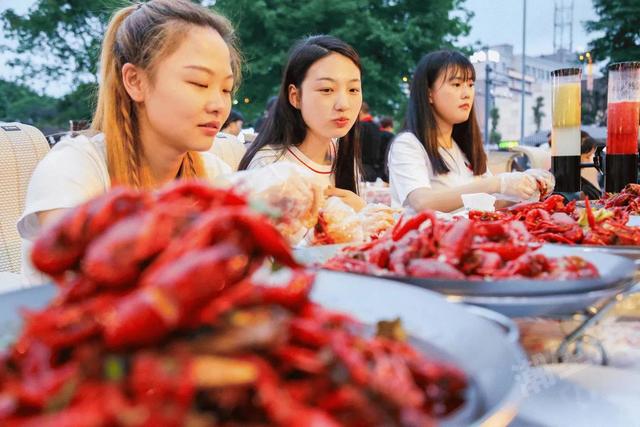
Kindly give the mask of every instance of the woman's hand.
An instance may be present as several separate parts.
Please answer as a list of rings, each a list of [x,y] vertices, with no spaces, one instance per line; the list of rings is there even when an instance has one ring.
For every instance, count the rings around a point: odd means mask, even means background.
[[[500,181],[500,193],[508,196],[512,196],[524,200],[529,199],[537,190],[537,186],[536,179],[531,175],[520,172],[512,172],[508,173],[503,173],[499,175]]]
[[[333,196],[338,197],[342,200],[341,201],[353,208],[357,213],[366,206],[366,202],[360,197],[352,191],[341,189],[331,186],[326,189],[324,193],[325,197],[329,197]]]

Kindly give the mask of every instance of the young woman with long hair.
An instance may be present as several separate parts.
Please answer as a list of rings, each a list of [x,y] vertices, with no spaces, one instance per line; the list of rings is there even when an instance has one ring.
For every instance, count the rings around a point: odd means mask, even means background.
[[[475,83],[475,71],[470,61],[459,52],[444,50],[428,54],[421,59],[414,73],[410,89],[410,96],[404,132],[400,133],[391,144],[388,156],[389,175],[393,204],[419,211],[427,208],[447,212],[458,209],[463,205],[461,195],[469,193],[498,193],[512,198],[527,199],[537,190],[536,177],[541,175],[541,171],[535,170],[526,173],[514,172],[492,176],[487,167],[487,159],[474,110]]]
[[[360,152],[357,121],[362,102],[360,59],[355,50],[343,41],[331,36],[320,35],[306,38],[297,43],[292,50],[285,68],[279,94],[262,130],[241,161],[239,169],[259,168],[278,161],[289,161],[308,169],[326,189],[325,196],[338,196],[346,203],[358,211],[366,204],[358,195],[358,184],[360,173]]]
[[[82,135],[59,142],[38,165],[30,180],[25,209],[17,227],[23,239],[23,281],[30,283],[41,281],[42,277],[35,274],[28,262],[30,243],[42,225],[64,211],[108,190],[111,186],[122,185],[137,188],[154,189],[177,178],[198,178],[213,181],[218,175],[229,173],[231,169],[219,159],[207,152],[230,112],[233,92],[239,81],[240,57],[236,48],[233,28],[227,19],[188,0],[154,0],[122,8],[113,15],[103,41],[100,65],[100,85],[96,109],[92,124],[93,136]]]

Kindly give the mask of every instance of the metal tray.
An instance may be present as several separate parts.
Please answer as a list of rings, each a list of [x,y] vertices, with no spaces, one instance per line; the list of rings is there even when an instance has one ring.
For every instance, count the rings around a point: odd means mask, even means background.
[[[466,372],[471,381],[471,385],[468,404],[439,424],[445,426],[477,426],[481,425],[506,426],[515,417],[524,387],[516,373],[528,365],[522,350],[514,340],[513,333],[507,334],[508,324],[479,312],[475,314],[464,306],[447,303],[440,295],[415,287],[389,280],[324,271],[318,273],[312,296],[313,300],[329,308],[349,313],[364,323],[372,325],[379,320],[400,317],[413,342],[423,351],[433,357],[444,359],[456,364]],[[0,295],[0,337],[4,345],[8,344],[20,327],[19,307],[39,308],[45,305],[54,294],[53,286],[43,286]]]
[[[421,278],[389,275],[376,276],[400,281],[448,295],[459,296],[508,296],[513,297],[581,294],[593,291],[616,288],[633,280],[636,270],[636,265],[632,260],[606,252],[589,250],[579,246],[557,245],[546,244],[536,252],[552,257],[568,256],[573,255],[580,256],[594,264],[600,273],[601,277],[596,279],[572,280],[536,280],[532,279],[518,280],[454,280]],[[336,245],[308,248],[303,251],[295,253],[298,259],[309,264],[321,264],[337,253],[344,246]]]
[[[601,277],[594,279],[572,280],[545,280],[523,279],[487,280],[481,281],[432,279],[409,277],[393,277],[394,279],[448,295],[467,297],[499,296],[504,297],[526,297],[579,294],[609,289],[614,289],[628,284],[633,281],[636,270],[636,265],[633,261],[626,258],[606,253],[586,251],[579,247],[571,247],[559,245],[545,245],[536,252],[552,257],[575,255],[579,256],[593,263],[597,268]]]
[[[636,262],[637,264],[640,263],[640,246],[625,246],[615,245],[611,246],[593,245],[574,245],[576,246],[552,243],[548,243],[543,246],[566,248],[578,248],[586,253],[610,254],[627,258]]]

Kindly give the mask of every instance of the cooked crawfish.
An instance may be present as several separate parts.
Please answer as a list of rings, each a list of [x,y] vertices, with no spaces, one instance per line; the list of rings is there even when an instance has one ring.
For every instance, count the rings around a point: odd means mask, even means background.
[[[487,221],[476,219],[460,219],[450,222],[438,221],[432,212],[424,212],[414,217],[400,221],[393,230],[374,242],[368,244],[346,248],[323,265],[327,269],[379,275],[394,275],[453,280],[496,278],[529,278],[544,279],[597,277],[598,273],[594,266],[586,261],[582,264],[551,259],[539,254],[531,254],[541,244],[527,229],[524,222],[518,221],[513,214],[510,219]],[[572,221],[563,211],[567,208],[554,200],[548,204],[558,211],[551,215],[541,209],[527,211],[523,206],[516,210],[518,216],[529,217],[529,222],[546,226],[545,232],[570,234],[575,229],[562,223]],[[546,220],[541,222],[533,216],[538,213]]]
[[[190,182],[176,185],[155,195],[118,190],[70,211],[62,222],[47,231],[34,256],[37,265],[49,266],[48,273],[57,275],[61,293],[47,308],[25,313],[25,329],[0,361],[0,425],[14,427],[53,425],[88,427],[102,426],[267,425],[328,427],[333,426],[434,425],[437,418],[451,413],[464,403],[467,383],[464,373],[452,366],[427,359],[405,343],[382,337],[361,338],[363,326],[347,315],[327,310],[309,301],[315,275],[297,265],[287,244],[267,218],[250,210],[245,200],[231,191],[211,189],[200,183]],[[392,246],[414,241],[416,254],[433,254],[437,223],[431,214],[405,222],[383,241]],[[442,224],[443,247],[447,262],[455,262],[465,255],[460,243],[470,225],[464,221],[452,226]],[[274,274],[260,268],[268,257],[287,267]],[[377,261],[387,267],[392,259]],[[45,252],[52,247],[54,257]]]

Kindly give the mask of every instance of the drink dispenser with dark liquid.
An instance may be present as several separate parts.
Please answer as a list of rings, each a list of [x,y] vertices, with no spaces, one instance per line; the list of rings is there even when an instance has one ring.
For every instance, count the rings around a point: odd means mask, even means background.
[[[609,65],[608,86],[607,135],[605,173],[605,192],[620,192],[629,183],[636,183],[638,178],[638,132],[640,117],[640,62],[623,62]]]
[[[552,139],[551,143],[552,165],[552,172],[556,179],[555,192],[564,193],[575,193],[581,190],[580,174],[581,120],[581,70],[577,68],[557,69],[551,73],[552,81]]]

